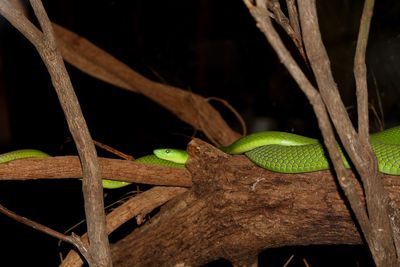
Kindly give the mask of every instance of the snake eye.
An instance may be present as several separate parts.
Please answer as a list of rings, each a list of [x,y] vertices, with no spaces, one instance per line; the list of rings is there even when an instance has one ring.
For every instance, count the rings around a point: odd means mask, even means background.
[[[172,151],[170,149],[166,149],[165,152],[167,154],[168,154]]]

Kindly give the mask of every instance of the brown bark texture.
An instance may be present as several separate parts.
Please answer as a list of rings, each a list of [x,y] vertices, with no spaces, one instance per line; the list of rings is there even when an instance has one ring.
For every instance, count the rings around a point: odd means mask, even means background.
[[[192,188],[168,203],[162,208],[160,213],[147,223],[113,245],[112,250],[114,266],[173,266],[177,264],[184,266],[198,266],[223,257],[233,262],[241,262],[267,248],[296,245],[333,244],[360,244],[361,240],[358,230],[338,190],[336,182],[330,171],[300,174],[286,174],[276,173],[257,167],[244,156],[230,156],[195,138],[189,145],[190,158],[186,168],[192,173],[193,183]],[[400,201],[400,180],[394,176],[384,176],[384,183],[393,200]],[[359,187],[357,192],[362,195]]]
[[[170,168],[162,166],[136,163],[132,161],[115,159],[99,158],[100,167],[104,178],[130,182],[154,185],[162,185],[188,187],[192,185],[190,174],[186,169],[174,168]],[[61,157],[38,158],[32,158],[22,159],[6,163],[0,165],[0,180],[26,180],[39,179],[58,179],[81,178],[82,174],[81,164],[77,156],[59,156]]]

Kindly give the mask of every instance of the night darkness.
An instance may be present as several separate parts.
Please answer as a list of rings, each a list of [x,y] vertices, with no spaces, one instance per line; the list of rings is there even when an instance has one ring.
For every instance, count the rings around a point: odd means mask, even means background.
[[[143,75],[155,81],[166,83],[208,97],[214,96],[227,100],[244,117],[249,132],[270,129],[288,131],[319,138],[318,128],[310,105],[271,49],[265,38],[259,31],[242,1],[237,0],[113,1],[109,0],[91,1],[43,1],[51,20],[84,37]],[[4,19],[0,17],[0,152],[23,148],[36,148],[54,155],[77,154],[47,71],[34,47]],[[135,157],[147,154],[155,148],[168,146],[184,148],[192,136],[207,138],[157,104],[142,96],[119,89],[87,75],[67,64],[67,68],[91,133],[94,139]],[[385,127],[399,124],[400,106],[400,67],[400,1],[377,1],[373,20],[367,57],[370,98],[371,105],[376,109],[380,120],[379,100],[382,104]],[[63,232],[84,218],[84,211],[80,180],[58,181],[44,180],[24,182],[3,182],[0,191],[0,203],[19,214]],[[358,27],[363,1],[319,1],[320,24],[326,46],[332,61],[332,67],[343,98],[351,116],[355,116],[355,96],[352,66]],[[1,261],[6,266],[56,266],[59,262],[59,252],[66,252],[70,247],[64,244],[59,247],[55,239],[0,215],[0,234],[3,246],[0,251]],[[368,253],[361,247],[336,246],[332,247],[295,247],[265,251],[261,266],[282,266],[293,253],[295,257],[290,266],[303,266],[302,257],[312,266],[372,266]],[[107,193],[106,204],[110,204],[136,189],[136,185]],[[218,103],[214,105],[235,130],[240,131],[240,125],[229,110]],[[371,111],[371,130],[379,130],[378,118]],[[293,55],[300,59],[290,40],[285,37]],[[99,156],[111,156],[108,152],[99,151]],[[82,226],[73,231],[79,233],[84,230]]]

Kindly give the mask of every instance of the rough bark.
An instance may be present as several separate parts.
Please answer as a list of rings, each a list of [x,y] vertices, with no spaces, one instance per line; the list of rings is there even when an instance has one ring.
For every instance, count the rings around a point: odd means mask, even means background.
[[[115,159],[99,158],[100,167],[104,178],[112,179],[131,182],[154,185],[162,185],[188,187],[192,185],[190,174],[186,169],[176,168],[171,168],[160,166],[136,163],[132,161]],[[0,164],[0,180],[21,180],[44,179],[55,179],[78,178],[82,178],[82,171],[81,164],[77,156],[63,156],[61,157],[37,158],[22,159],[10,162],[4,164]]]
[[[264,249],[292,245],[335,244],[361,244],[361,238],[348,210],[340,195],[334,178],[329,171],[301,174],[286,174],[274,173],[257,167],[244,156],[228,156],[202,141],[195,139],[189,145],[190,159],[186,167],[192,173],[193,183],[192,188],[167,204],[156,217],[112,246],[114,266],[171,266],[178,264],[198,266],[219,258],[224,258],[234,262],[246,261],[250,255],[255,255]],[[384,176],[385,186],[395,201],[400,199],[400,180],[393,176]],[[361,191],[359,187],[358,191],[361,196]]]

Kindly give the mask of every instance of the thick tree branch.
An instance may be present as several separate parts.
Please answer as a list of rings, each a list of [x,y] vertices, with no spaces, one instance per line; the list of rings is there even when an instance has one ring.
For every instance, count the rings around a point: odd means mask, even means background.
[[[179,263],[183,266],[198,266],[223,257],[233,262],[241,262],[267,248],[295,245],[334,244],[360,244],[362,240],[347,208],[338,191],[335,179],[329,171],[301,174],[284,174],[276,173],[257,167],[244,156],[230,156],[195,138],[189,145],[188,149],[190,156],[187,167],[193,176],[193,187],[189,190],[167,203],[152,220],[115,244],[112,249],[115,266],[174,266]],[[400,180],[395,176],[384,176],[384,183],[396,205],[400,203]],[[362,198],[362,190],[358,185],[357,194]]]

